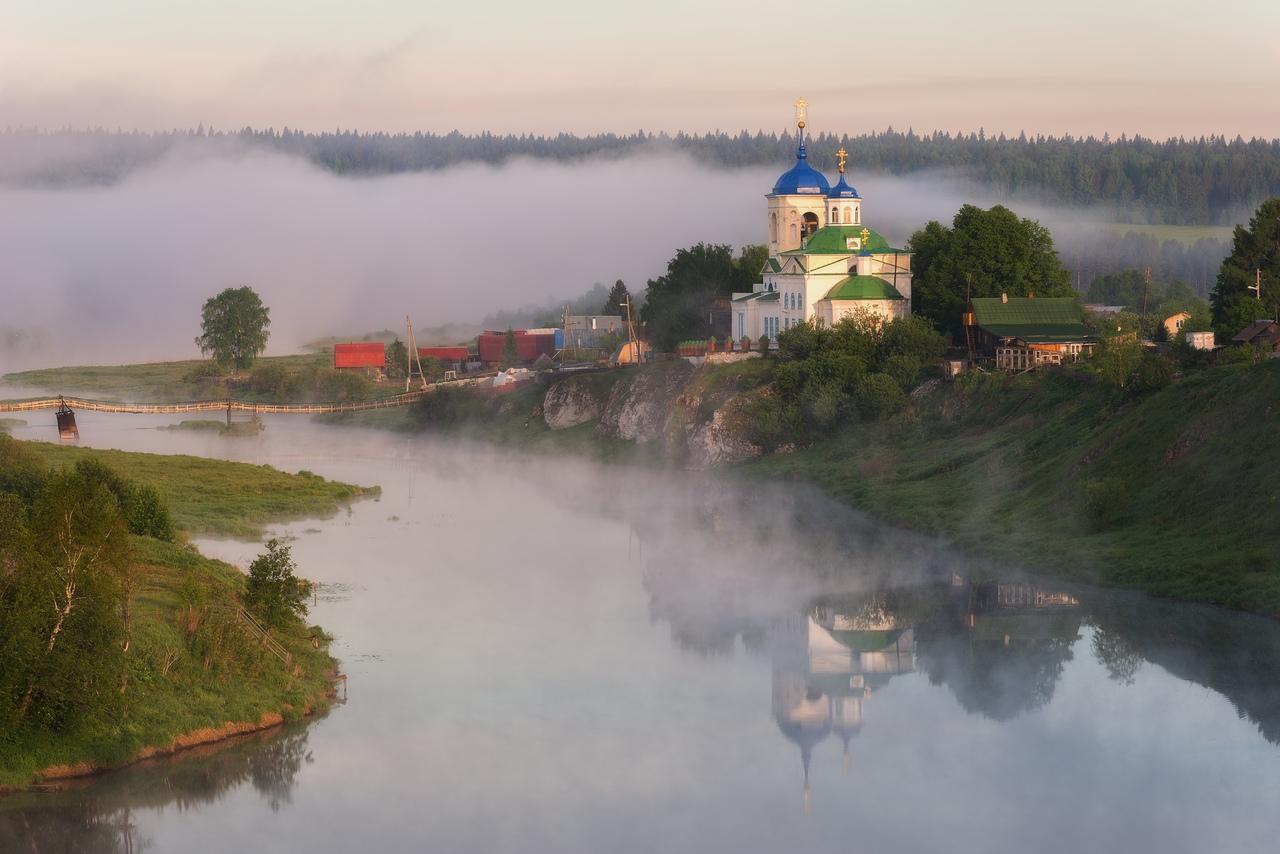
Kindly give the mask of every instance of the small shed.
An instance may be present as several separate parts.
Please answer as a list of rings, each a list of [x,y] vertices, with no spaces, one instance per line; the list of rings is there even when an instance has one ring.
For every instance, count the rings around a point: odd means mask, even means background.
[[[366,372],[380,377],[385,369],[386,361],[385,344],[381,342],[353,342],[335,344],[333,351],[333,367],[338,370]]]

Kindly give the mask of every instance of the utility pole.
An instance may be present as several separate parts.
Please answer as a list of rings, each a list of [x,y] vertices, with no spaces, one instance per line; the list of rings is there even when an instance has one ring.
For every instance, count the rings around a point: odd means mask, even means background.
[[[406,314],[406,318],[408,345],[405,393],[410,391],[413,365],[416,360],[422,389],[426,390],[427,386],[420,359],[414,338],[410,314]]]
[[[1247,290],[1255,292],[1255,296],[1261,303],[1262,299],[1262,293],[1260,275],[1260,268],[1255,268],[1255,284],[1252,286],[1247,286]]]
[[[630,297],[628,293],[627,299],[623,303],[626,309],[626,320],[628,335],[628,349],[630,353],[632,364],[639,364],[639,353],[634,324],[632,318]]]
[[[1139,338],[1141,338],[1142,328],[1146,324],[1147,316],[1147,307],[1148,293],[1151,277],[1151,267],[1147,265],[1144,269],[1144,283],[1141,320],[1140,323]]]

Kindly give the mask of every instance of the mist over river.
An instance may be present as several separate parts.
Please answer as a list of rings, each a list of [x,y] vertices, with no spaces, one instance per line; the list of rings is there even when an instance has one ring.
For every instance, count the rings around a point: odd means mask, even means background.
[[[0,850],[184,851],[711,852],[850,850],[918,852],[1253,852],[1274,849],[1280,771],[1280,625],[1260,618],[1063,585],[974,566],[923,537],[886,529],[801,487],[511,455],[480,447],[276,417],[252,439],[153,429],[177,418],[77,413],[84,445],[222,457],[383,488],[381,495],[331,517],[275,524],[271,533],[289,539],[302,574],[320,583],[310,620],[330,632],[348,678],[348,701],[311,723],[111,773],[60,793],[0,797]],[[202,552],[245,566],[262,545],[198,539]],[[12,433],[19,438],[54,438],[53,413],[37,411]]]

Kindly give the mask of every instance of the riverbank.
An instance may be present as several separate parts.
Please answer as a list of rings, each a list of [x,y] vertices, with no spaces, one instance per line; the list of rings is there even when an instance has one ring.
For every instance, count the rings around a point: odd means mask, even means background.
[[[0,734],[0,787],[21,788],[38,782],[95,773],[323,712],[327,709],[338,662],[329,655],[329,637],[319,628],[294,615],[270,632],[278,646],[270,649],[246,623],[242,605],[246,576],[235,566],[203,556],[184,539],[195,534],[257,536],[271,520],[331,514],[349,502],[378,492],[305,474],[292,475],[267,467],[191,457],[105,451],[6,440],[11,445],[1,457],[8,474],[33,465],[57,470],[87,459],[104,464],[131,483],[154,487],[168,501],[179,536],[175,542],[130,534],[125,606],[128,628],[118,700],[109,714],[76,714],[71,725],[61,727],[54,718],[40,724],[28,723]]]
[[[1162,390],[1135,398],[1105,385],[1085,371],[1019,375],[971,374],[956,383],[933,383],[917,391],[902,411],[886,419],[848,422],[808,445],[765,454],[752,441],[749,400],[769,392],[769,359],[742,365],[693,367],[678,361],[595,378],[576,377],[487,397],[467,392],[431,400],[403,412],[342,418],[346,422],[403,430],[425,430],[544,453],[582,454],[596,459],[685,467],[726,466],[735,477],[815,483],[835,499],[891,524],[938,536],[969,554],[1037,573],[1280,616],[1280,492],[1273,475],[1280,467],[1280,360],[1195,370]]]
[[[342,402],[390,396],[403,391],[403,381],[376,383],[360,373],[333,370],[331,354],[322,352],[288,356],[258,357],[249,371],[237,374],[223,373],[210,360],[184,360],[111,366],[69,366],[25,371],[0,375],[0,381],[15,386],[25,386],[55,394],[94,396],[108,400],[133,403],[172,403],[233,398],[248,402],[280,404],[319,402]]]

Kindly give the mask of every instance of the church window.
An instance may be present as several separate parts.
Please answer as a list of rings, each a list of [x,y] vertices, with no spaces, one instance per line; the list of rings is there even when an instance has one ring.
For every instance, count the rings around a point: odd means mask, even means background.
[[[772,242],[776,243],[778,239],[777,218],[777,213],[770,213],[770,238]]]
[[[835,206],[831,210],[831,222],[835,223],[839,221],[838,210]],[[846,222],[848,221],[846,218]]]
[[[846,225],[851,223],[851,210],[849,207],[845,207],[843,211],[843,221]]]
[[[789,234],[791,243],[795,243],[798,239],[797,234],[797,226],[794,222],[790,224],[790,229]]]

